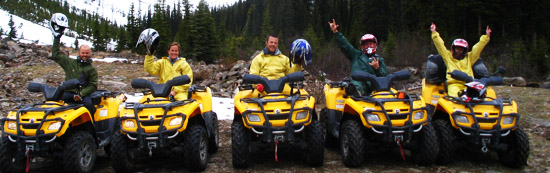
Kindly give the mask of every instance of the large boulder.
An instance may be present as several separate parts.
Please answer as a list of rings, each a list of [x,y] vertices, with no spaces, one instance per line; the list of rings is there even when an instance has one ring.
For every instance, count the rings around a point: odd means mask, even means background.
[[[522,86],[526,86],[527,84],[526,80],[522,77],[504,77],[503,80],[503,84],[505,85]]]
[[[543,82],[541,85],[541,87],[546,89],[550,89],[550,81],[546,81],[547,82]]]

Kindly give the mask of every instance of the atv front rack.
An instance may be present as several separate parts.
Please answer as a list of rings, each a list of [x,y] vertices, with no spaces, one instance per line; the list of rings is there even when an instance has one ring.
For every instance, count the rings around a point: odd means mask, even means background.
[[[461,133],[468,136],[472,136],[474,141],[477,143],[480,137],[489,137],[497,143],[500,137],[509,135],[510,130],[514,129],[518,127],[518,123],[516,123],[511,127],[505,129],[501,128],[500,124],[502,117],[507,116],[513,116],[518,122],[521,116],[517,113],[503,114],[503,106],[511,106],[512,102],[511,98],[496,98],[498,99],[490,98],[484,98],[487,99],[491,99],[488,101],[484,101],[475,103],[471,102],[465,102],[461,99],[457,97],[448,96],[444,96],[444,98],[456,104],[466,105],[471,112],[460,111],[456,111],[451,114],[453,118],[454,122],[453,123],[459,126]],[[498,118],[477,117],[473,107],[477,105],[491,105],[499,108]],[[459,115],[465,115],[473,117],[474,123],[472,127],[462,126],[458,125],[456,118]],[[492,130],[484,130],[480,129],[479,123],[495,123],[496,121],[496,125],[494,125]]]
[[[136,120],[137,131],[128,131],[121,128],[122,132],[127,133],[128,138],[132,140],[137,140],[140,148],[146,148],[145,141],[157,140],[159,144],[159,147],[164,147],[168,145],[167,140],[173,138],[179,134],[177,130],[183,127],[183,123],[178,127],[170,130],[166,129],[163,125],[166,118],[176,116],[182,116],[182,122],[185,122],[186,118],[189,116],[181,113],[167,115],[167,112],[173,108],[191,103],[197,101],[194,99],[188,99],[190,100],[176,101],[165,104],[154,104],[132,103],[127,103],[126,106],[127,109],[134,109],[134,117],[130,117],[120,116],[120,125],[124,120],[131,119]],[[161,120],[155,120],[151,119],[149,120],[140,120],[139,115],[139,111],[150,108],[163,108],[164,111]],[[158,125],[158,132],[152,133],[146,133],[144,129],[142,124]],[[156,100],[149,100],[145,102],[156,101],[167,101],[163,99],[158,99]]]
[[[73,109],[77,109],[84,106],[81,104],[74,104],[64,105],[56,103],[44,102],[46,103],[39,103],[31,105],[27,105],[17,110],[15,120],[13,119],[4,118],[0,119],[0,124],[4,125],[6,121],[15,121],[16,123],[17,134],[7,133],[9,132],[4,131],[4,128],[1,129],[3,134],[7,134],[10,141],[18,143],[19,149],[24,149],[26,144],[35,144],[34,148],[36,151],[47,150],[47,149],[44,145],[53,141],[56,139],[56,134],[60,132],[65,123],[65,120],[59,117],[47,119],[47,116],[51,114],[55,115],[56,112],[60,112]],[[50,133],[44,133],[41,129],[45,122],[50,122],[52,121],[56,121],[61,123],[60,127],[57,131]],[[41,120],[36,120],[32,118],[26,122],[22,122],[22,115],[29,112],[45,112]],[[23,129],[36,130],[35,136],[26,136]],[[42,106],[43,105],[57,105],[61,107],[49,108],[40,108],[36,106]],[[15,135],[16,139],[12,139]]]
[[[273,135],[283,135],[285,139],[288,139],[288,141],[294,141],[294,137],[295,133],[301,132],[304,128],[305,122],[311,121],[313,109],[308,107],[294,108],[296,101],[306,100],[312,96],[308,95],[292,95],[290,96],[286,94],[268,94],[270,95],[265,95],[258,98],[245,98],[239,99],[243,102],[248,103],[257,103],[261,110],[247,110],[242,113],[243,117],[246,117],[246,115],[252,113],[256,113],[260,114],[264,117],[265,121],[263,125],[261,126],[249,124],[248,121],[244,121],[247,126],[252,126],[252,131],[257,134],[262,135],[263,139],[262,140],[266,142],[271,142],[274,140]],[[275,102],[283,102],[290,103],[289,113],[279,114],[268,114],[265,109],[264,105]],[[292,120],[292,116],[295,111],[299,111],[302,110],[307,110],[310,114],[307,119],[304,123],[299,123],[295,124]],[[285,126],[281,127],[274,127],[270,121],[270,119],[277,120],[282,120],[287,119]],[[270,99],[267,97],[278,97],[283,96],[286,98]]]
[[[428,116],[427,120],[419,123],[413,124],[412,120],[413,118],[413,113],[417,111],[427,111],[427,107],[415,108],[413,102],[421,100],[421,98],[416,94],[407,94],[403,99],[397,98],[373,98],[373,96],[392,95],[396,94],[385,93],[383,94],[377,94],[369,96],[359,96],[355,95],[351,96],[352,100],[370,103],[374,103],[382,109],[379,110],[368,109],[362,112],[361,116],[365,119],[367,119],[367,114],[376,113],[382,113],[385,117],[387,121],[382,125],[373,124],[368,121],[365,121],[373,128],[371,128],[375,133],[384,135],[384,140],[389,141],[394,141],[394,134],[402,134],[405,140],[411,139],[413,133],[420,131],[422,128],[422,124],[430,121],[431,117],[426,114],[424,116]],[[384,105],[384,104],[388,102],[401,102],[405,103],[409,105],[409,109],[408,113],[388,113]],[[394,119],[407,119],[404,126],[394,126],[391,120]]]

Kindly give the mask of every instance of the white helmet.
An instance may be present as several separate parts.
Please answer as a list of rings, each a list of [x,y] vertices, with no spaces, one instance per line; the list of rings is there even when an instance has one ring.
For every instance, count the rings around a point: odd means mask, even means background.
[[[140,44],[142,43],[144,44],[146,48],[148,53],[154,53],[154,52],[158,45],[160,40],[160,36],[158,32],[155,29],[149,28],[147,29],[146,29],[141,33],[137,42],[136,47]]]
[[[68,26],[68,19],[64,14],[60,13],[55,13],[51,16],[53,17],[50,19],[49,27],[51,31],[53,36],[57,38],[61,37],[61,34],[62,36],[64,31]]]

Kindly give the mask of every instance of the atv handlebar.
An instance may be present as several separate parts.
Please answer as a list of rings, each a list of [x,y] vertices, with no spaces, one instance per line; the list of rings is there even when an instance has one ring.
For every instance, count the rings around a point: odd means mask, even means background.
[[[386,91],[390,90],[391,86],[392,86],[394,81],[397,81],[409,79],[411,75],[409,74],[411,73],[407,70],[402,70],[389,75],[385,77],[377,77],[374,75],[361,71],[354,71],[351,76],[354,80],[367,82],[371,82],[374,87],[375,92],[376,91]]]
[[[172,88],[174,86],[182,85],[187,84],[191,82],[189,77],[187,75],[183,75],[174,78],[170,80],[163,84],[157,84],[151,81],[150,81],[143,79],[133,79],[131,83],[132,88],[137,89],[150,89],[153,96],[156,97],[166,97],[169,95]]]
[[[27,90],[31,92],[41,92],[43,93],[46,100],[47,101],[59,101],[63,95],[64,91],[77,88],[80,84],[80,82],[76,79],[72,79],[64,82],[58,86],[56,87],[52,87],[45,84],[37,83],[31,83],[27,86]]]
[[[270,80],[264,77],[258,76],[260,75],[245,74],[243,77],[243,83],[256,84],[261,84],[265,87],[264,88],[267,93],[277,92],[281,92],[284,88],[284,84],[292,82],[296,82],[303,81],[305,80],[304,75],[302,72],[296,72],[289,74],[276,80]]]
[[[469,83],[467,82],[477,81],[487,86],[495,85],[499,85],[503,84],[503,80],[501,76],[494,76],[486,77],[479,79],[475,79],[470,76],[466,73],[461,71],[455,70],[452,72],[448,74],[450,74],[452,78]],[[502,71],[500,67],[498,71]]]

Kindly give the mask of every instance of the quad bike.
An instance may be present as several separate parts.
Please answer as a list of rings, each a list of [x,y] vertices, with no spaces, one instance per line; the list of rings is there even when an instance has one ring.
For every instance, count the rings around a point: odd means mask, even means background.
[[[397,91],[391,87],[394,81],[405,80],[410,77],[409,71],[401,71],[391,74],[386,77],[377,77],[366,72],[356,71],[351,74],[353,80],[369,82],[373,85],[373,92],[366,96],[359,96],[348,79],[338,82],[333,82],[324,86],[324,91],[327,107],[321,110],[321,120],[326,130],[327,146],[339,144],[344,164],[349,167],[357,167],[362,164],[369,148],[366,143],[383,146],[396,146],[400,149],[402,160],[406,160],[403,148],[410,149],[412,160],[418,164],[425,166],[433,164],[438,151],[437,136],[428,116],[424,100],[416,94],[409,94]]]
[[[218,122],[216,113],[212,111],[212,97],[210,88],[193,86],[189,90],[189,98],[185,100],[174,100],[170,93],[173,86],[188,84],[190,80],[186,74],[172,79],[163,84],[155,84],[154,82],[143,79],[133,79],[131,84],[134,89],[146,89],[142,98],[137,102],[124,102],[120,112],[120,130],[116,132],[112,143],[111,156],[113,160],[113,167],[116,172],[134,172],[137,161],[148,156],[151,157],[153,152],[164,153],[179,153],[183,148],[183,154],[184,162],[190,171],[201,171],[205,169],[208,162],[209,154],[217,151],[219,147],[219,141]]]
[[[425,100],[429,100],[428,106],[433,117],[433,123],[438,135],[440,149],[437,161],[438,164],[446,164],[450,162],[454,153],[457,149],[455,144],[458,142],[466,143],[468,147],[474,147],[479,148],[484,153],[491,151],[497,152],[500,162],[509,167],[518,168],[527,164],[527,160],[529,153],[529,140],[527,135],[519,124],[520,115],[518,113],[518,106],[516,102],[509,98],[498,98],[494,90],[487,86],[503,84],[502,78],[494,75],[504,72],[503,68],[499,69],[496,73],[490,76],[485,66],[481,63],[476,62],[473,66],[475,79],[465,73],[456,70],[450,73],[451,77],[458,80],[466,82],[468,89],[457,97],[447,95],[446,72],[446,67],[440,55],[431,55],[428,59],[426,77],[423,82],[423,87],[422,96]],[[477,84],[477,89],[471,85],[472,84]]]
[[[123,94],[101,90],[96,91],[91,95],[93,104],[98,108],[92,117],[89,112],[82,104],[68,104],[61,100],[65,90],[78,88],[79,80],[74,79],[66,81],[57,87],[51,87],[44,84],[30,83],[27,89],[31,92],[42,92],[45,98],[44,102],[36,103],[31,105],[19,106],[10,111],[7,117],[0,120],[2,135],[0,147],[0,166],[1,172],[21,172],[29,169],[29,160],[35,157],[51,157],[60,161],[67,172],[91,172],[96,158],[96,149],[101,146],[107,149],[113,134],[117,117],[119,105],[126,99]]]
[[[276,80],[269,80],[263,77],[255,75],[247,74],[243,75],[243,85],[239,86],[239,92],[234,96],[235,104],[235,114],[231,128],[232,146],[232,163],[234,168],[244,168],[248,167],[251,161],[250,157],[252,149],[251,145],[270,146],[275,145],[275,160],[278,161],[277,151],[278,145],[293,144],[297,144],[305,153],[305,163],[311,166],[322,166],[324,161],[324,143],[322,127],[315,112],[315,98],[307,93],[305,90],[300,88],[301,83],[304,79],[304,74],[301,72],[294,72]],[[256,89],[251,84],[257,84]]]

